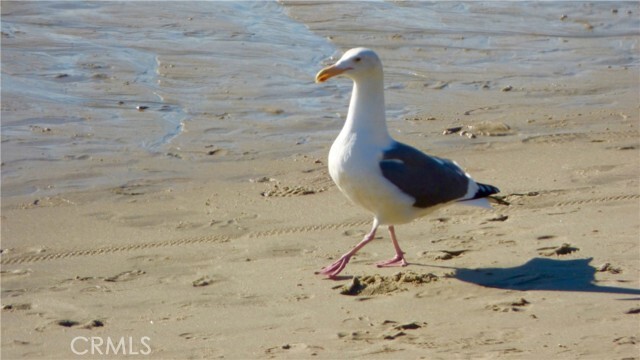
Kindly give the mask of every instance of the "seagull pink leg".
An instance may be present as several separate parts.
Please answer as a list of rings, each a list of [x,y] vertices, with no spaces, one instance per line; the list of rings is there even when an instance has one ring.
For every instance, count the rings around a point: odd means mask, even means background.
[[[388,267],[401,266],[403,267],[409,265],[404,258],[404,253],[400,248],[395,233],[394,225],[390,225],[388,228],[396,253],[395,257],[389,260],[377,263],[376,266],[379,267]]]
[[[369,233],[365,235],[364,239],[359,243],[351,250],[345,254],[339,259],[333,263],[325,267],[318,272],[318,274],[323,274],[330,278],[335,278],[346,266],[352,256],[356,254],[359,250],[372,240],[374,239],[378,225],[378,221],[374,218],[373,228]]]

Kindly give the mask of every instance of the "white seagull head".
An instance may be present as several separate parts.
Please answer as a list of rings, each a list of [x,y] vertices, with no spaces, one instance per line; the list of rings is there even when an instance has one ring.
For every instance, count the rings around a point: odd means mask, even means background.
[[[316,82],[323,82],[335,76],[343,75],[355,81],[361,78],[366,77],[370,78],[375,77],[382,77],[382,64],[378,56],[373,50],[366,48],[354,48],[347,51],[335,64],[325,68],[316,74]]]

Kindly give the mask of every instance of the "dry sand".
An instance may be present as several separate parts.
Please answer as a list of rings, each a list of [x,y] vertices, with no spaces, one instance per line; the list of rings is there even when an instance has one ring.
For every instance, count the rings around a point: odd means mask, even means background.
[[[439,74],[421,84],[390,75],[389,106],[402,102],[416,108],[416,115],[389,123],[397,139],[457,161],[477,179],[500,187],[505,205],[496,205],[494,211],[455,206],[396,229],[410,266],[398,269],[376,269],[372,264],[394,253],[386,233],[365,248],[351,262],[337,282],[313,274],[356,243],[369,228],[371,218],[348,202],[330,181],[326,169],[326,157],[333,133],[310,146],[273,150],[267,141],[242,149],[207,148],[204,129],[194,127],[173,142],[180,156],[149,156],[141,152],[133,168],[169,169],[175,176],[143,179],[81,191],[62,191],[50,196],[14,195],[2,200],[2,359],[75,358],[284,358],[451,359],[459,358],[532,359],[639,359],[640,267],[638,235],[640,231],[638,69],[615,66],[557,85],[513,83],[493,69],[487,74]],[[377,38],[343,33],[333,38],[336,46],[375,45],[383,59],[392,58],[395,48],[408,52],[412,42],[381,30]],[[304,17],[321,17],[312,5],[288,8],[292,16],[309,24],[312,30],[329,37],[330,25]],[[118,354],[103,355],[105,344],[92,349],[89,343],[124,340]],[[476,138],[441,134],[447,127],[467,125]],[[110,171],[93,157],[84,168],[87,173]],[[347,102],[343,94],[333,100],[342,107],[326,111],[345,113]],[[57,171],[73,171],[79,159],[67,159]],[[407,54],[388,62],[410,68]],[[432,52],[414,62],[428,62],[445,55]],[[589,103],[571,102],[583,94]]]

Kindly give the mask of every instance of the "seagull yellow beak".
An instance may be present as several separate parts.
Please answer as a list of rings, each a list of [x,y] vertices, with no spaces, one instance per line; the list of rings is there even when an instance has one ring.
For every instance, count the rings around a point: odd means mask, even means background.
[[[320,83],[325,81],[332,77],[339,75],[350,69],[351,68],[340,68],[335,65],[334,65],[327,67],[318,72],[315,79],[316,83]]]

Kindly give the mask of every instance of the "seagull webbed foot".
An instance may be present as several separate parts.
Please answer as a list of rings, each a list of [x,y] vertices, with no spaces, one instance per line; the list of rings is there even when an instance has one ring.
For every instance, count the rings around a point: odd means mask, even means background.
[[[389,260],[384,261],[376,263],[377,268],[378,267],[403,267],[408,265],[407,261],[405,260],[403,255],[396,255],[395,257]]]
[[[335,278],[346,266],[350,260],[351,256],[344,255],[339,259],[333,263],[321,269],[317,274],[325,275],[329,278]]]

